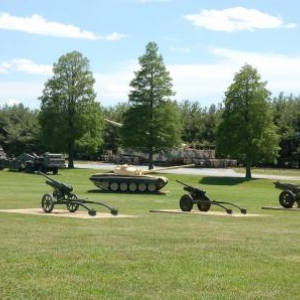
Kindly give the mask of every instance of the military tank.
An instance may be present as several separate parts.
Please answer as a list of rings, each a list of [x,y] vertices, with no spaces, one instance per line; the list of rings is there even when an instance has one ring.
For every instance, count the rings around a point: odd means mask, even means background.
[[[142,170],[135,167],[131,165],[125,164],[123,165],[117,165],[114,170],[106,173],[100,173],[92,174],[89,179],[94,183],[94,185],[104,191],[113,192],[125,192],[152,193],[157,192],[167,185],[168,181],[168,177],[160,176],[148,175],[151,173],[155,173],[160,171],[178,168],[187,167],[194,167],[194,164],[191,165],[175,166],[163,168],[159,168],[150,170]]]

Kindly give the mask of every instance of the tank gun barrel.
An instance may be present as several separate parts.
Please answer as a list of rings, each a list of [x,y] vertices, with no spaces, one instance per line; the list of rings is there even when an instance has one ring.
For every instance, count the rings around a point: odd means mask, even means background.
[[[195,164],[186,164],[188,165],[173,166],[162,168],[160,168],[148,170],[143,171],[143,174],[149,174],[158,172],[166,170],[170,170],[174,169],[185,168],[195,167]]]

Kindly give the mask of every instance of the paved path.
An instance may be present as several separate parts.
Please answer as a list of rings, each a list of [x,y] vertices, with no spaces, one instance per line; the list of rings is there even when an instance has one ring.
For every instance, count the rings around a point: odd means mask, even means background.
[[[180,168],[176,169],[164,170],[163,173],[170,174],[187,174],[203,176],[220,177],[245,177],[245,173],[238,173],[231,169],[206,168]],[[98,163],[81,163],[75,164],[76,169],[77,168],[102,169],[107,170],[113,170],[115,166],[114,164],[104,163]],[[299,172],[299,176],[293,176],[279,175],[257,174],[252,173],[252,178],[261,178],[277,180],[300,180],[300,170]],[[143,170],[147,170],[147,166],[135,166],[138,168]],[[156,168],[154,169],[160,169]]]

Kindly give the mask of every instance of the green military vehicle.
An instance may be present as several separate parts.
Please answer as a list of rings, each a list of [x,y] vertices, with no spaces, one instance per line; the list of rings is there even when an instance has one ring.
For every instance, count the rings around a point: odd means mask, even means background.
[[[15,171],[24,171],[27,173],[32,173],[38,171],[45,173],[52,172],[53,174],[57,174],[59,169],[66,167],[64,158],[62,154],[46,152],[40,156],[39,156],[34,153],[30,154],[26,153],[23,153],[16,158],[11,161],[9,166],[10,170]]]
[[[8,168],[10,164],[10,161],[7,156],[2,147],[1,145],[0,147],[0,170],[5,169],[3,168]]]

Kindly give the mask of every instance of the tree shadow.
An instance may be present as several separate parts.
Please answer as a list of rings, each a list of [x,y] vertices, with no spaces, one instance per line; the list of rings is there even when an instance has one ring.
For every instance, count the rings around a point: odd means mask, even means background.
[[[235,185],[251,181],[256,180],[258,179],[252,179],[254,178],[249,179],[241,177],[218,177],[206,176],[199,180],[200,185],[201,184],[214,185]]]

